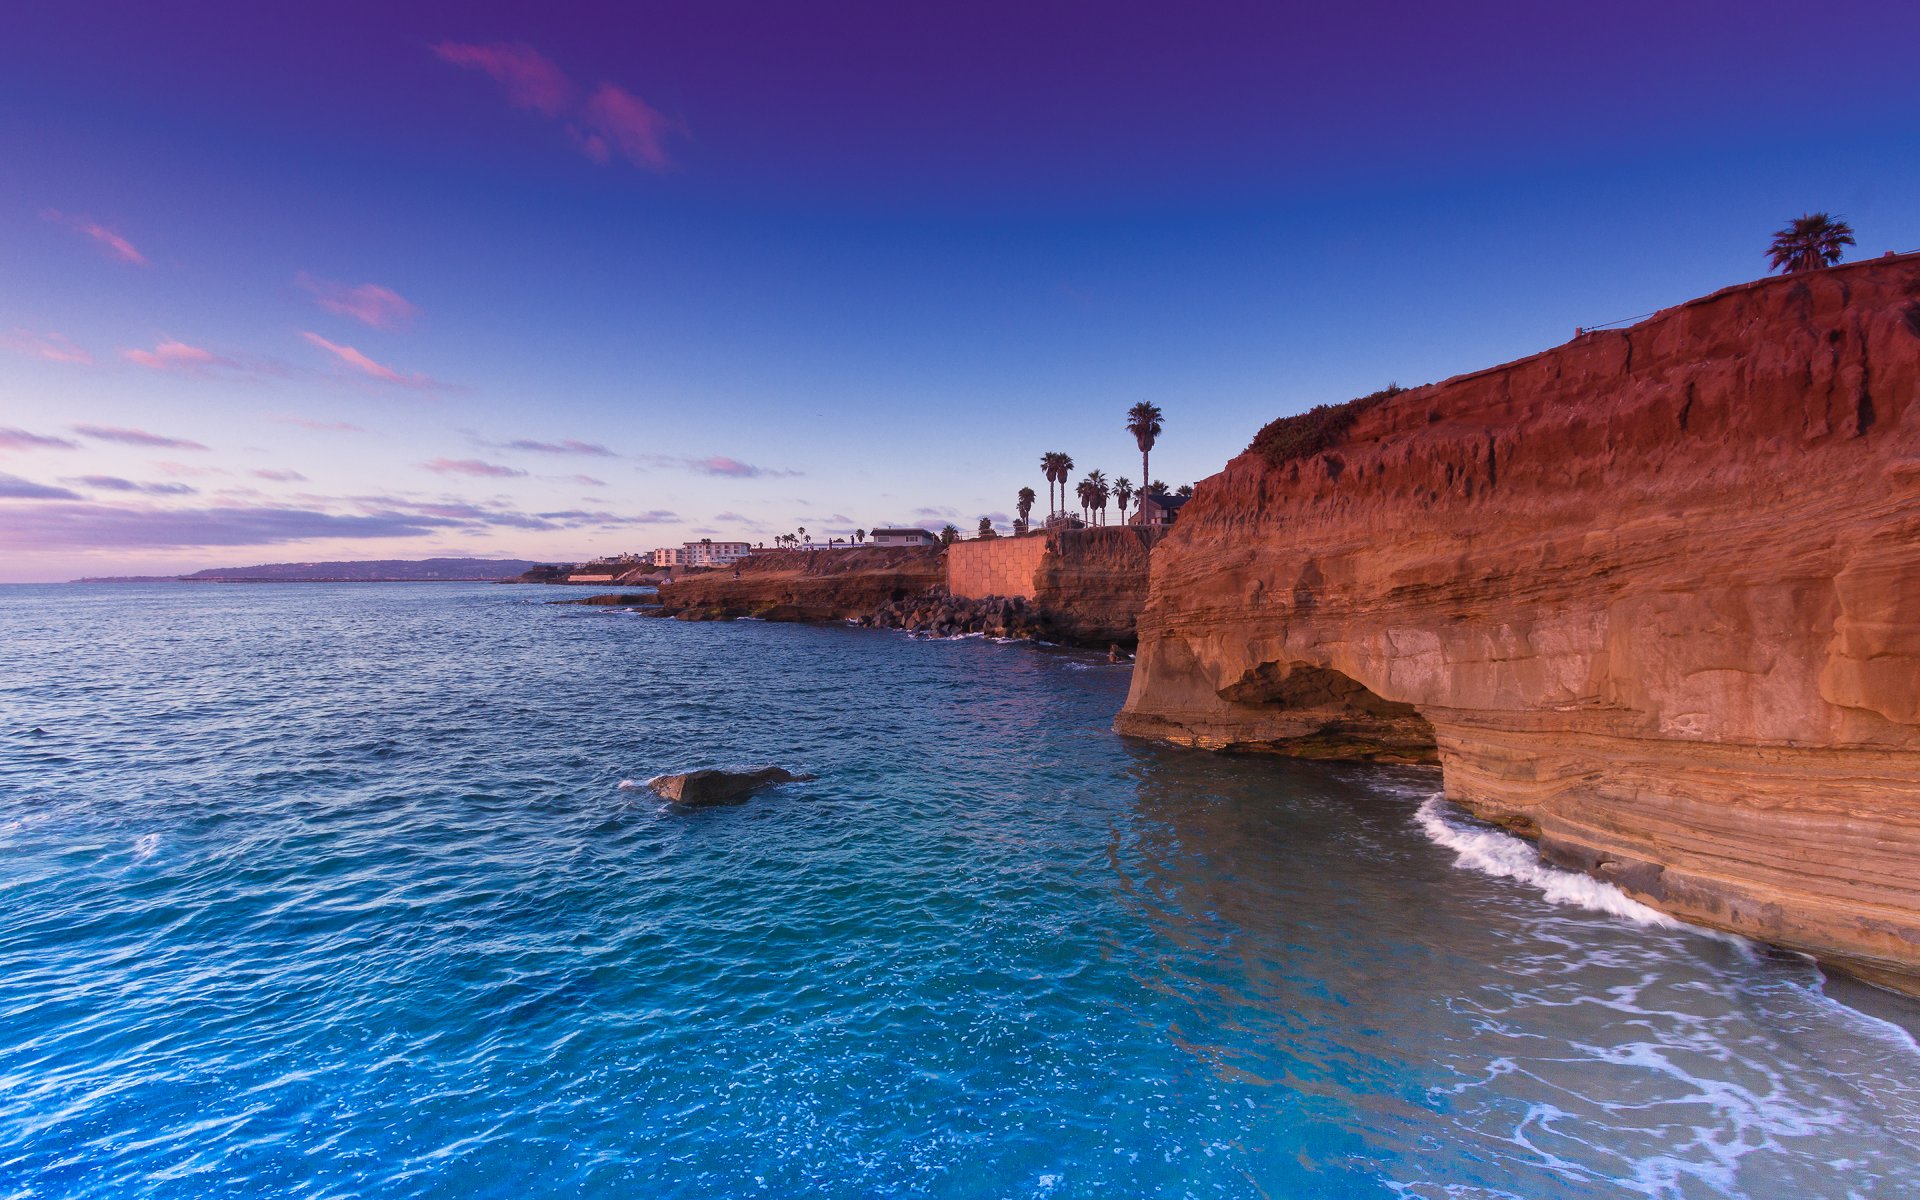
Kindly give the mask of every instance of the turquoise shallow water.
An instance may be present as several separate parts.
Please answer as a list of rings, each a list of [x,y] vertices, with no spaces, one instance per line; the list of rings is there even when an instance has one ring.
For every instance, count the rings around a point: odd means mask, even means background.
[[[667,622],[543,605],[551,589],[400,586],[0,588],[0,1196],[1299,1197],[1904,1197],[1920,1194],[1920,1055],[1899,1029],[1833,1003],[1803,959],[1550,900],[1539,884],[1462,867],[1455,849],[1500,850],[1499,838],[1431,805],[1432,775],[1215,757],[1127,743],[1109,733],[1127,671],[1071,652],[837,628]],[[732,808],[682,813],[618,785],[676,768],[766,761],[820,775]]]

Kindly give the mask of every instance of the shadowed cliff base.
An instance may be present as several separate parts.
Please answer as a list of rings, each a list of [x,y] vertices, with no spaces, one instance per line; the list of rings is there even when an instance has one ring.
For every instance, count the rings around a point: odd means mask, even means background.
[[[950,547],[868,548],[756,553],[733,568],[693,575],[661,586],[659,615],[691,620],[853,621],[882,628],[902,628],[944,635],[975,633],[1042,640],[1101,649],[1134,646],[1137,618],[1146,601],[1150,551],[1161,535],[1160,530],[1114,527],[959,542]]]
[[[1154,558],[1137,668],[1119,731],[1213,748],[1377,759],[1406,752],[1416,718],[1429,725],[1449,799],[1537,839],[1545,856],[1613,881],[1635,897],[1684,918],[1806,951],[1883,983],[1920,988],[1920,659],[1920,256],[1906,255],[1740,286],[1500,367],[1268,427],[1256,445],[1203,484]]]

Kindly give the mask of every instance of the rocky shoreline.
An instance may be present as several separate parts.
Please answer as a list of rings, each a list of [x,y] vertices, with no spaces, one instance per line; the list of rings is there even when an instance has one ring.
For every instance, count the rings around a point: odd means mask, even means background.
[[[1920,993],[1920,519],[1920,256],[1908,255],[1739,286],[1669,309],[1629,329],[1590,333],[1525,360],[1276,422],[1198,492],[1155,557],[1138,661],[1119,732],[1206,748],[1320,754],[1328,737],[1437,756],[1449,800],[1536,840],[1544,857],[1614,883],[1636,899],[1684,919],[1797,949],[1886,985]]]

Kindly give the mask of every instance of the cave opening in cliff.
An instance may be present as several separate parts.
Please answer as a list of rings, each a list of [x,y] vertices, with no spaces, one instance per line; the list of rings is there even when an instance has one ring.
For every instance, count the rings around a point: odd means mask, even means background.
[[[1344,672],[1308,663],[1270,661],[1251,668],[1217,694],[1237,707],[1261,711],[1272,736],[1259,744],[1242,747],[1307,758],[1404,763],[1438,763],[1437,742],[1434,727],[1413,704],[1387,699]]]

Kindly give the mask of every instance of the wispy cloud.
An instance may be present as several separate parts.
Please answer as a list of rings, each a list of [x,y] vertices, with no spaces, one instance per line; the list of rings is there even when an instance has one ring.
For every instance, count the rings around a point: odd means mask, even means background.
[[[456,460],[443,457],[421,464],[424,469],[443,474],[455,474],[478,477],[493,477],[502,478],[527,476],[528,472],[507,466],[473,459]]]
[[[404,328],[418,313],[418,308],[392,289],[372,283],[353,285],[316,278],[302,271],[295,281],[314,296],[316,304],[324,310],[354,319],[376,329]]]
[[[569,476],[553,477],[562,482],[570,482],[590,487],[603,487],[608,486],[606,481],[584,474],[574,474]]]
[[[627,90],[609,81],[600,81],[582,101],[581,91],[553,61],[523,43],[474,44],[451,42],[437,43],[431,48],[442,61],[488,74],[503,88],[510,104],[564,122],[568,135],[584,155],[604,166],[617,156],[646,170],[665,171],[674,167],[665,143],[669,133],[684,132],[684,127]]]
[[[527,439],[515,439],[507,442],[489,442],[479,443],[497,449],[548,454],[562,454],[601,457],[619,457],[615,452],[603,445],[571,439],[549,442]]]
[[[956,519],[959,515],[957,510],[947,507],[922,507],[914,509],[914,514],[919,517],[929,518]]]
[[[457,526],[459,522],[408,514],[344,515],[280,506],[227,506],[192,508],[162,508],[83,503],[34,505],[11,512],[6,522],[0,522],[0,548],[11,550],[136,549],[266,545],[322,538],[382,538],[418,536]]]
[[[611,83],[602,82],[579,113],[578,124],[571,130],[583,153],[597,163],[606,165],[616,153],[637,166],[656,171],[670,170],[673,165],[665,145],[666,134],[677,129],[678,125],[634,95]]]
[[[405,374],[375,361],[352,346],[335,343],[314,332],[302,332],[302,337],[312,345],[329,353],[344,365],[361,374],[382,382],[415,389],[432,389],[444,386],[424,374]]]
[[[551,60],[524,43],[497,43],[485,45],[444,41],[431,46],[433,51],[441,60],[457,66],[483,72],[500,84],[512,105],[558,118],[573,105],[575,90],[570,80]]]
[[[180,483],[144,483],[108,475],[89,475],[63,481],[102,490],[139,493],[149,495],[188,495],[197,493],[197,489],[189,485]]]
[[[278,469],[256,469],[249,472],[252,476],[265,480],[277,482],[305,482],[308,478],[296,470]]]
[[[639,456],[641,461],[651,466],[682,469],[705,475],[730,478],[778,478],[802,476],[802,471],[759,467],[725,456],[715,455],[707,457],[650,454]]]
[[[122,358],[150,370],[192,373],[201,373],[212,367],[237,365],[206,349],[163,337],[151,350],[134,348],[121,351]]]
[[[54,362],[87,365],[93,362],[91,354],[59,333],[39,333],[23,329],[16,329],[10,334],[0,337],[0,346],[10,351]]]
[[[13,475],[0,473],[0,499],[71,500],[77,500],[82,498],[79,494],[64,488],[41,484]],[[15,520],[15,513],[9,509],[6,522],[0,522],[0,530]]]
[[[365,428],[355,424],[339,421],[330,421],[294,416],[284,415],[273,418],[276,422],[319,432],[339,432],[362,433],[366,432]]]
[[[148,260],[130,241],[117,232],[88,218],[64,213],[49,207],[41,212],[44,219],[63,226],[90,238],[107,254],[116,260],[136,265],[148,265]]]
[[[71,426],[73,432],[91,439],[147,448],[163,448],[202,451],[208,450],[207,446],[196,441],[166,436],[135,428],[114,427],[89,424]]]
[[[13,427],[0,427],[0,451],[17,450],[64,449],[69,450],[78,449],[80,445],[67,439],[37,434]]]

